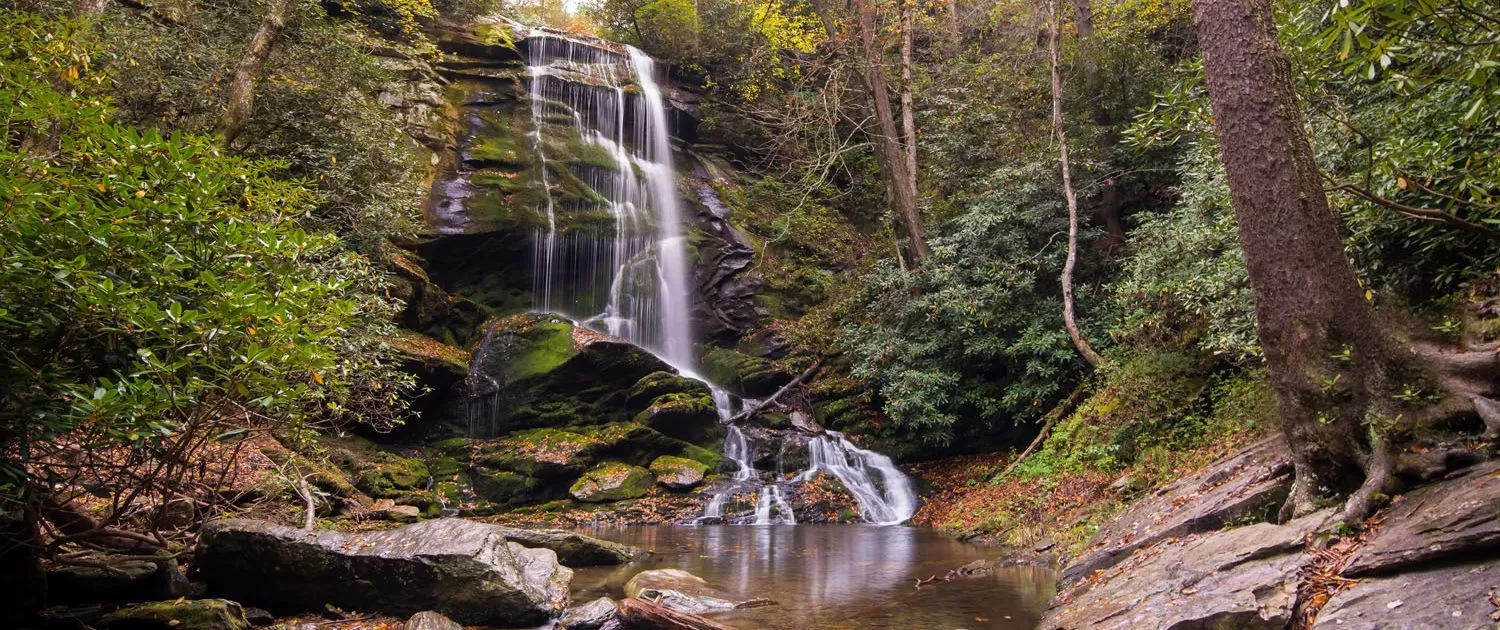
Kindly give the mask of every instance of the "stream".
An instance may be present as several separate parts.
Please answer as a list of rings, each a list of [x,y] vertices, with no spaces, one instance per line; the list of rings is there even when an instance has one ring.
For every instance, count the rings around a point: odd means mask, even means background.
[[[900,629],[1034,628],[1054,591],[1055,572],[1032,567],[1010,567],[977,577],[956,577],[916,587],[917,579],[941,575],[975,560],[995,557],[997,550],[962,543],[931,529],[899,526],[838,525],[766,525],[758,526],[642,526],[593,529],[587,534],[648,549],[653,553],[648,559],[623,567],[600,567],[575,570],[573,600],[582,604],[600,596],[623,597],[623,586],[634,574],[648,569],[677,568],[696,574],[715,587],[737,596],[769,598],[778,604],[713,615],[714,620],[737,628],[758,629],[831,628],[896,628]]]

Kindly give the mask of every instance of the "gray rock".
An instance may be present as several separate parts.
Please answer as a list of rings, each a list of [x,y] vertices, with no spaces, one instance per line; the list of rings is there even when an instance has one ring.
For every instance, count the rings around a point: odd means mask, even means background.
[[[655,569],[641,572],[632,577],[625,586],[625,596],[652,601],[678,611],[696,614],[734,609],[742,600],[709,586],[705,580],[686,571],[675,569]]]
[[[248,630],[250,626],[239,603],[221,599],[205,599],[201,600],[180,600],[146,603],[119,609],[103,617],[95,627],[104,630]]]
[[[1496,625],[1491,616],[1497,609],[1490,599],[1491,594],[1500,589],[1500,563],[1493,561],[1488,563],[1444,567],[1380,578],[1362,579],[1353,587],[1334,596],[1325,606],[1316,619],[1314,627],[1358,630],[1386,628],[1401,628],[1405,630],[1428,630],[1455,628],[1478,628],[1493,629]]]
[[[175,561],[168,560],[161,563],[146,561],[126,561],[112,566],[110,570],[94,567],[58,566],[47,571],[47,586],[51,605],[66,605],[108,602],[138,602],[173,599],[191,595],[191,586]]]
[[[1446,559],[1467,557],[1500,549],[1500,461],[1493,461],[1472,468],[1455,478],[1430,485],[1404,495],[1386,510],[1386,523],[1374,539],[1352,557],[1345,572],[1349,576],[1387,573],[1420,564]]]
[[[411,616],[404,625],[404,630],[462,630],[462,626],[438,612],[432,611],[422,611]]]
[[[1261,442],[1194,475],[1175,482],[1153,495],[1134,502],[1129,508],[1104,526],[1092,539],[1088,548],[1062,570],[1061,583],[1070,584],[1122,561],[1136,550],[1172,538],[1219,529],[1245,516],[1273,510],[1283,501],[1290,487],[1292,476],[1288,450],[1278,438]]]
[[[565,566],[572,567],[624,564],[644,556],[645,552],[640,548],[595,538],[560,529],[530,529],[503,527],[507,539],[528,547],[549,549],[556,553],[559,561]]]
[[[1302,547],[1305,535],[1323,525],[1333,512],[1329,509],[1282,525],[1263,523],[1222,531],[1200,534],[1138,550],[1114,568],[1058,594],[1039,628],[1285,628],[1290,621],[1296,596],[1297,572],[1304,561]]]
[[[502,527],[458,519],[438,519],[387,531],[363,533],[307,532],[261,521],[221,520],[205,525],[195,556],[194,571],[208,586],[210,592],[282,613],[317,610],[328,604],[354,610],[406,615],[426,610],[439,611],[465,624],[510,626],[539,624],[557,615],[566,606],[572,571],[558,564],[555,552],[545,549],[531,549],[507,540]]]
[[[560,621],[562,628],[566,630],[597,630],[615,619],[618,613],[617,603],[607,597],[601,597],[586,604],[572,607],[565,611]]]

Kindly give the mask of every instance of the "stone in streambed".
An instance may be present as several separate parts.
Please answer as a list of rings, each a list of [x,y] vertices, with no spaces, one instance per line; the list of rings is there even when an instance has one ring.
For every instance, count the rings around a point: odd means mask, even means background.
[[[649,600],[677,611],[698,614],[735,609],[741,600],[709,586],[705,580],[686,571],[675,569],[655,569],[641,572],[632,577],[627,583],[624,590],[627,597]]]
[[[552,550],[531,549],[507,540],[502,527],[457,519],[432,520],[388,531],[363,533],[309,532],[259,521],[237,519],[212,522],[204,527],[195,556],[195,575],[208,585],[209,592],[285,614],[321,609],[328,603],[345,609],[407,615],[426,610],[436,610],[464,624],[510,626],[539,624],[557,615],[566,606],[572,571],[561,566]]]
[[[647,469],[615,462],[606,462],[584,474],[570,489],[570,494],[578,500],[588,502],[607,502],[638,498],[646,494],[655,480]]]
[[[179,600],[147,603],[122,608],[104,616],[95,627],[101,630],[247,630],[251,627],[240,604],[222,599],[204,599],[200,600]]]
[[[616,618],[618,614],[617,603],[607,597],[601,597],[586,604],[572,607],[565,611],[560,621],[563,630],[597,630]]]
[[[697,486],[703,482],[708,468],[705,464],[685,458],[673,456],[661,456],[652,461],[649,467],[650,472],[655,476],[657,483],[669,489],[676,490],[687,490]]]
[[[47,588],[50,605],[65,605],[106,602],[135,602],[173,599],[189,595],[192,587],[174,560],[159,563],[150,561],[126,561],[104,568],[61,565],[47,571]]]

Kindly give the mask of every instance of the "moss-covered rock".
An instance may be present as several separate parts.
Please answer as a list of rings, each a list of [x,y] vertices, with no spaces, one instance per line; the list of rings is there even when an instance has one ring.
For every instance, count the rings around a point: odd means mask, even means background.
[[[508,470],[527,476],[547,479],[576,476],[593,463],[593,451],[604,442],[597,438],[558,429],[541,428],[522,431],[479,445],[474,456],[474,466]]]
[[[200,600],[180,600],[146,603],[119,609],[103,617],[97,627],[106,630],[247,630],[251,627],[239,603],[222,599],[204,599]]]
[[[647,493],[655,480],[647,469],[617,462],[607,462],[587,472],[569,489],[569,493],[578,500],[589,502],[605,502],[639,498]]]
[[[355,480],[356,487],[370,496],[380,498],[396,498],[425,486],[430,476],[429,469],[421,460],[401,457],[384,453],[380,453],[359,463],[359,471]]]
[[[657,483],[667,488],[675,490],[686,490],[695,487],[703,482],[708,467],[702,463],[689,459],[673,456],[662,456],[654,460],[650,465],[649,470],[655,476]]]
[[[774,362],[764,358],[751,356],[730,349],[717,347],[711,349],[702,358],[707,374],[714,382],[723,384],[730,389],[750,398],[761,398],[771,395],[792,380],[793,376],[781,368]]]
[[[663,395],[654,400],[649,407],[637,414],[634,421],[652,428],[666,435],[691,442],[703,442],[720,434],[720,425],[716,408],[710,396],[674,393]]]
[[[549,489],[555,487],[541,480],[505,470],[477,471],[471,474],[473,492],[480,498],[497,506],[514,506],[537,502],[558,497],[550,496]]]
[[[627,401],[633,414],[645,409],[662,396],[670,394],[684,394],[707,397],[712,395],[708,385],[698,380],[667,371],[657,371],[644,376],[631,387]]]

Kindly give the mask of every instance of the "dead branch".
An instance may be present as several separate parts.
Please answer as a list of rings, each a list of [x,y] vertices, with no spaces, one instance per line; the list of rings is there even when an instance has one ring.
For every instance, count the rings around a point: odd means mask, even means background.
[[[748,406],[738,414],[729,419],[728,422],[733,423],[744,421],[768,406],[775,403],[779,398],[811,377],[821,366],[824,358],[820,357],[800,375],[789,382],[768,398],[755,404]]]

